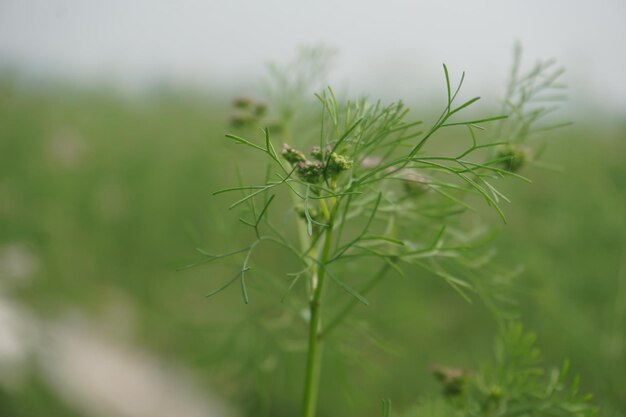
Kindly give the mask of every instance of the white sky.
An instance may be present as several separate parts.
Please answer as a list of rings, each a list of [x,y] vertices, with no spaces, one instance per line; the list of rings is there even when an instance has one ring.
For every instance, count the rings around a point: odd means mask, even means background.
[[[527,59],[555,57],[566,67],[572,96],[607,104],[622,114],[626,104],[626,0],[474,0],[420,1],[318,0],[314,1],[280,0],[247,1],[241,0],[0,0],[0,65],[10,65],[43,75],[49,74],[81,80],[105,80],[133,86],[157,79],[206,86],[236,86],[262,75],[266,62],[290,56],[298,45],[323,42],[339,50],[336,75],[360,92],[406,97],[441,82],[441,63],[446,62],[453,71],[466,70],[476,90],[495,84],[492,89],[498,92],[509,67],[512,46],[517,39],[523,44]]]

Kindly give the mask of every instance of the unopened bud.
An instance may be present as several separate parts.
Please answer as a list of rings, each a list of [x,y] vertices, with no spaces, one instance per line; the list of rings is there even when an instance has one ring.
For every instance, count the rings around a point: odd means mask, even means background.
[[[513,144],[507,144],[498,148],[497,153],[497,158],[502,159],[500,162],[501,166],[506,170],[512,172],[517,172],[523,167],[525,163],[531,159],[531,153],[529,149],[525,147]]]
[[[320,147],[318,146],[314,146],[313,148],[312,146],[310,153],[313,158],[319,161],[323,161],[324,160],[324,156],[322,151]]]
[[[293,164],[297,164],[306,161],[305,155],[300,151],[296,149],[291,147],[285,143],[283,146],[282,155],[289,163]]]
[[[296,167],[296,172],[299,177],[304,181],[310,183],[315,184],[320,182],[322,178],[323,168],[323,164],[319,161],[304,161],[298,163]]]
[[[321,215],[319,211],[315,208],[311,207],[306,209],[310,218],[315,221],[321,221]],[[303,206],[297,206],[296,205],[295,210],[298,216],[299,217],[304,220],[307,220],[307,216]]]
[[[328,172],[331,176],[339,174],[341,172],[351,169],[353,165],[353,160],[343,155],[338,154],[333,151],[330,156],[328,163],[328,167],[327,168]]]

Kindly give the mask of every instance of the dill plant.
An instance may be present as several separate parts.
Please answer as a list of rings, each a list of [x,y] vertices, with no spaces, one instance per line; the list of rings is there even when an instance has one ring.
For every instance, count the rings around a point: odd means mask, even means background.
[[[359,304],[368,305],[367,295],[391,273],[405,276],[406,265],[414,265],[437,276],[468,301],[477,294],[495,314],[503,329],[511,328],[507,340],[524,338],[517,327],[510,327],[508,311],[513,303],[505,289],[517,271],[492,263],[493,253],[484,243],[489,239],[483,227],[469,228],[464,220],[480,200],[506,221],[502,203],[510,201],[496,186],[504,177],[531,182],[518,172],[529,163],[537,164],[543,148],[533,143],[542,133],[562,124],[541,124],[561,98],[560,70],[551,62],[540,62],[527,73],[522,73],[518,48],[501,112],[483,117],[465,116],[480,97],[460,101],[465,73],[454,82],[447,67],[443,64],[445,103],[436,121],[428,124],[413,118],[403,101],[385,104],[364,99],[340,100],[331,87],[316,93],[318,111],[307,106],[306,92],[326,66],[316,50],[307,50],[307,58],[290,67],[271,67],[275,87],[269,91],[269,106],[247,98],[236,100],[233,126],[247,130],[247,134],[226,134],[226,139],[268,161],[265,178],[248,186],[239,174],[239,184],[214,192],[215,195],[236,194],[229,209],[243,209],[239,221],[250,229],[250,243],[217,255],[198,248],[199,259],[183,269],[231,257],[241,259],[236,272],[206,296],[212,296],[236,284],[245,305],[252,301],[248,281],[269,276],[254,265],[255,253],[261,245],[276,245],[299,261],[300,267],[286,276],[281,296],[297,308],[306,327],[306,358],[301,417],[316,416],[323,350],[329,334],[341,326]],[[450,129],[462,136],[453,152],[441,153],[431,145],[441,131]],[[289,194],[292,207],[290,214],[281,216],[278,224],[271,215],[278,193]],[[324,294],[333,286],[345,293],[345,300],[328,306]],[[475,400],[463,415],[519,415],[480,410]],[[451,383],[446,367],[435,372],[444,384]],[[487,403],[495,404],[494,384],[486,388]],[[369,274],[365,284],[356,288],[353,277]],[[383,416],[391,415],[391,402],[383,401]],[[427,415],[453,415],[442,405],[443,414],[430,410]],[[315,125],[301,121],[317,114]],[[378,263],[377,270],[370,271],[372,263]],[[525,352],[533,356],[531,345]]]

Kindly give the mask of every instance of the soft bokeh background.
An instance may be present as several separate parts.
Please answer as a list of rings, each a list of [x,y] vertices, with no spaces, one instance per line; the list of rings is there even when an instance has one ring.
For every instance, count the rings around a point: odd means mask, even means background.
[[[253,169],[261,164],[224,143],[232,96],[259,92],[268,61],[287,61],[299,45],[324,43],[339,51],[329,79],[343,93],[406,99],[427,120],[443,103],[442,61],[456,73],[468,71],[467,95],[484,94],[486,111],[503,93],[514,41],[521,41],[526,60],[555,57],[565,67],[570,99],[559,116],[575,125],[550,133],[546,159],[562,167],[557,173],[530,167],[525,173],[535,184],[508,182],[505,188],[514,203],[506,208],[509,225],[486,216],[498,232],[499,263],[525,266],[519,299],[525,327],[536,331],[548,364],[559,365],[565,357],[581,375],[583,385],[605,409],[626,413],[626,81],[625,27],[626,5],[623,1],[451,1],[445,2],[289,1],[0,1],[0,415],[13,417],[58,416],[182,416],[293,415],[299,404],[303,354],[300,340],[279,347],[271,335],[282,330],[280,297],[243,306],[235,290],[209,300],[203,297],[229,270],[219,266],[179,273],[173,270],[199,244],[217,252],[247,242],[234,214],[227,212],[228,199],[211,197],[211,191],[234,182],[234,161]],[[391,398],[400,410],[420,396],[438,391],[426,368],[433,361],[472,368],[489,356],[496,325],[484,305],[466,303],[442,283],[417,270],[406,280],[396,279],[372,294],[370,308],[358,310],[357,330],[340,349],[328,350],[321,415],[377,416],[379,398]],[[279,252],[266,251],[263,263],[282,270],[289,267]]]

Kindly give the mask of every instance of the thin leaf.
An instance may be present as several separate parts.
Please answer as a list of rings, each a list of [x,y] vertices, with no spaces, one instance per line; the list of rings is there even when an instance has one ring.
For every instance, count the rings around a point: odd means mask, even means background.
[[[248,267],[247,269],[243,269],[237,272],[227,283],[215,290],[206,295],[207,298],[217,294],[218,293],[224,290],[234,283],[243,273],[249,269]]]
[[[245,139],[235,135],[230,134],[226,134],[225,137],[233,140],[237,143],[239,144],[243,144],[264,152],[266,151],[265,149]]]
[[[360,302],[365,305],[369,305],[368,300],[361,295],[354,289],[352,288],[344,282],[340,280],[333,274],[327,269],[326,270],[327,275],[345,291],[349,294],[355,298]]]

